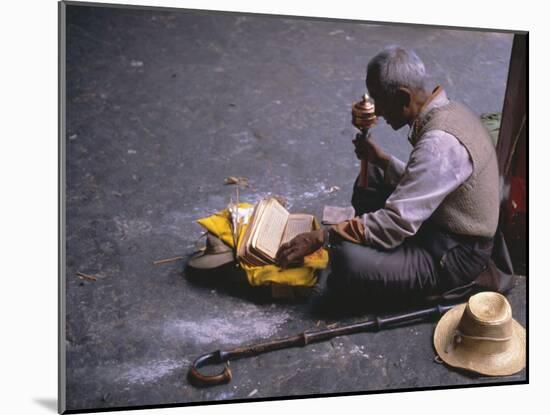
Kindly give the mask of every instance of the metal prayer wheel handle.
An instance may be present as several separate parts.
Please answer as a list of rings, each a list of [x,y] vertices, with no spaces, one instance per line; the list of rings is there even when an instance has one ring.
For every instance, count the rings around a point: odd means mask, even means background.
[[[361,131],[361,139],[366,140],[369,128],[373,126],[376,122],[377,118],[375,114],[375,107],[373,102],[366,93],[359,102],[355,102],[352,106],[352,124]],[[368,187],[368,175],[367,170],[368,164],[367,160],[361,159],[361,169],[359,174],[358,185],[360,187]]]

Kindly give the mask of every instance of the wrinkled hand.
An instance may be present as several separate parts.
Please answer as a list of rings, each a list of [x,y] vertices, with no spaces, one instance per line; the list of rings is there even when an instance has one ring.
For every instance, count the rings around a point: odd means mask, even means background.
[[[354,140],[352,141],[355,147],[355,152],[358,159],[362,160],[366,160],[379,166],[382,166],[390,157],[383,151],[381,147],[372,140],[372,136],[370,134],[366,140],[362,138],[361,134],[357,134]]]
[[[290,264],[301,263],[304,257],[314,252],[323,246],[324,238],[323,229],[313,231],[304,233],[298,235],[290,241],[282,245],[279,249],[276,255],[276,261],[279,266],[284,269]]]

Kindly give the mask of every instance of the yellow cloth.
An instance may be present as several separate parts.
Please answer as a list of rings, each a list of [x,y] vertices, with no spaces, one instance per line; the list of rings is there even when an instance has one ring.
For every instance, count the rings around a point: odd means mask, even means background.
[[[269,265],[252,267],[240,262],[241,267],[245,270],[249,283],[254,286],[276,283],[293,286],[313,286],[316,282],[315,270],[326,268],[328,261],[328,253],[325,249],[321,249],[304,258],[304,265],[301,267],[291,268],[283,270],[279,267],[275,265]],[[197,221],[200,225],[219,238],[229,246],[234,247],[235,245],[232,232],[231,215],[227,208],[210,216],[202,218]],[[243,225],[238,236],[238,240],[237,244],[239,247],[248,225]],[[245,203],[240,203],[238,209],[253,207],[252,205]],[[314,225],[318,227],[316,220]]]

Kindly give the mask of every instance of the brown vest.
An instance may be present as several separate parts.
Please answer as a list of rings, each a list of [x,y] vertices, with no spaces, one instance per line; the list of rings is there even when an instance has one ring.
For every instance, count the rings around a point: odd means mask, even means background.
[[[421,119],[414,126],[413,134],[411,138],[413,145],[429,130],[442,130],[456,137],[466,148],[473,163],[473,173],[461,186],[447,196],[434,213],[431,218],[436,224],[453,233],[464,235],[491,237],[495,234],[498,222],[499,208],[499,186],[498,167],[496,153],[490,135],[477,116],[464,105],[454,102],[431,110]]]

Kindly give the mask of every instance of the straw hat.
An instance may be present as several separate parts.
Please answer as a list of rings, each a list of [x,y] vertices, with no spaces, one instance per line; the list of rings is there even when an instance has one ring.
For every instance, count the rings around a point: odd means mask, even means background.
[[[228,246],[221,240],[212,234],[208,232],[206,242],[206,247],[203,251],[196,254],[188,261],[188,265],[193,268],[200,269],[210,269],[215,268],[235,260],[235,256],[232,248]]]
[[[437,324],[434,335],[434,345],[437,353],[444,362],[451,366],[468,370],[491,376],[504,376],[516,373],[523,369],[526,363],[526,336],[525,329],[516,321],[512,317],[512,311],[509,303],[503,295],[493,292],[482,292],[471,297],[467,303],[456,306],[446,313]]]

